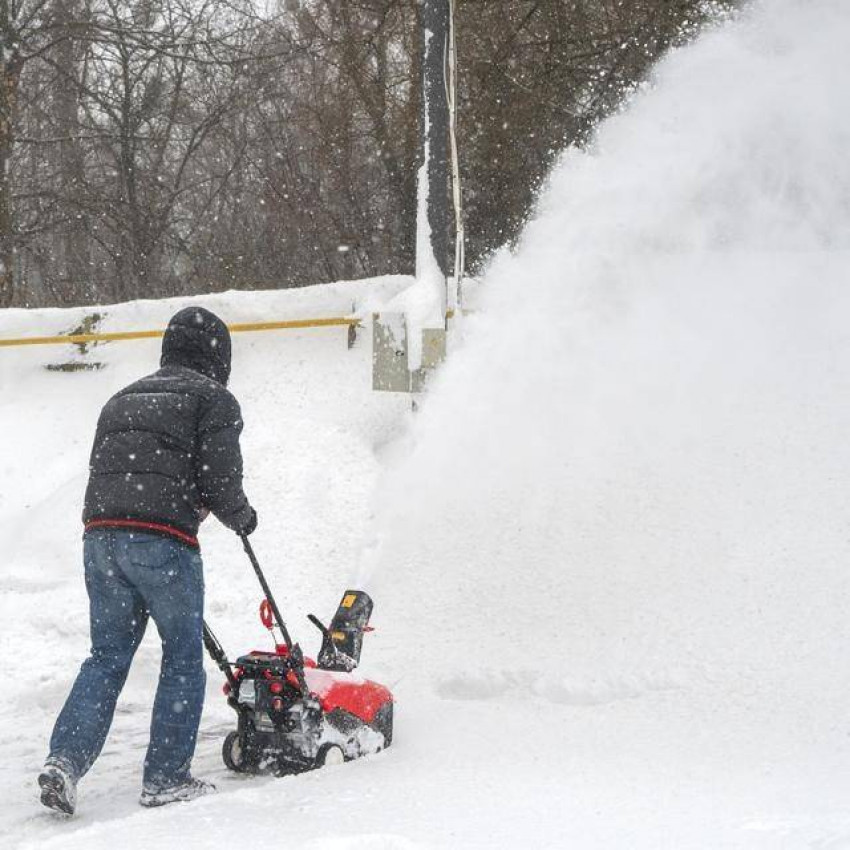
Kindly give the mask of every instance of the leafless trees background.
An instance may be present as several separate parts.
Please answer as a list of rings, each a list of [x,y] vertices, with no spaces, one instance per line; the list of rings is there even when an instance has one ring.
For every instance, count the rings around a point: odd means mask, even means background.
[[[415,187],[419,129],[420,7],[416,0],[280,0],[276,5],[256,0],[0,0],[0,306],[106,302],[230,288],[287,287],[370,274],[411,271],[414,257]],[[517,236],[539,186],[559,149],[586,141],[594,125],[620,102],[662,51],[693,34],[707,16],[731,7],[737,0],[456,0],[460,75],[460,144],[465,187],[469,262],[475,267],[491,251]]]

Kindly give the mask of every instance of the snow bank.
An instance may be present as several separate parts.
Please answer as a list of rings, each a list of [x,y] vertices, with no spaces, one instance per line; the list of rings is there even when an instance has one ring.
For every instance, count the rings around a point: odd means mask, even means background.
[[[237,291],[155,300],[141,300],[106,306],[30,310],[26,309],[7,309],[0,313],[0,338],[50,335],[68,332],[84,318],[93,314],[102,315],[99,331],[110,332],[164,328],[169,318],[185,306],[199,303],[223,316],[228,323],[350,316],[366,317],[412,283],[412,279],[402,274],[354,281],[343,281],[294,289]]]

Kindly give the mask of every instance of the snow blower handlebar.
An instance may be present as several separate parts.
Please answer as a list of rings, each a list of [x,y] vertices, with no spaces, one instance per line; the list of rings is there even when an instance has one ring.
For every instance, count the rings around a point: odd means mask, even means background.
[[[299,646],[293,643],[286,627],[279,609],[265,578],[256,556],[246,534],[239,535],[265,596],[265,600],[274,616],[277,625],[280,630],[292,664],[292,669],[298,682],[299,688],[304,696],[309,693],[304,675],[304,664],[303,655]]]
[[[237,686],[237,681],[233,673],[231,664],[228,660],[220,643],[205,621],[204,620],[202,629],[203,642],[209,654],[219,668],[224,674],[229,685],[233,688]]]
[[[278,627],[280,630],[287,648],[291,651],[293,647],[291,639],[279,610],[256,557],[247,535],[240,535],[245,551],[249,558],[259,581],[264,594]]]

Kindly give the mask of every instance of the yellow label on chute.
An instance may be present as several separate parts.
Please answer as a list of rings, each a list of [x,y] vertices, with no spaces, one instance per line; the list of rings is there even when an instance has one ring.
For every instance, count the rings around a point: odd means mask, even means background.
[[[342,602],[341,607],[346,608],[351,608],[354,604],[356,602],[357,596],[356,594],[349,594],[344,597]]]
[[[337,631],[331,634],[332,639],[336,642],[344,642],[346,639],[346,633]]]

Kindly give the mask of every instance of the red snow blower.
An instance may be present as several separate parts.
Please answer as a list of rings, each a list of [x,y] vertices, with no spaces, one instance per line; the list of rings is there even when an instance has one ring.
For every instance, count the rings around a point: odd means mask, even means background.
[[[204,645],[226,679],[224,690],[229,705],[237,712],[237,728],[226,736],[223,746],[224,764],[233,771],[248,773],[268,771],[280,775],[291,774],[376,753],[392,744],[393,718],[393,696],[385,686],[351,675],[359,662],[364,632],[368,631],[373,602],[366,592],[347,590],[328,628],[312,614],[307,617],[321,632],[322,642],[317,662],[304,656],[298,644],[293,644],[247,536],[242,536],[242,542],[265,595],[260,607],[261,622],[273,633],[276,626],[283,640],[271,651],[253,651],[230,662],[206,622],[203,628]]]

